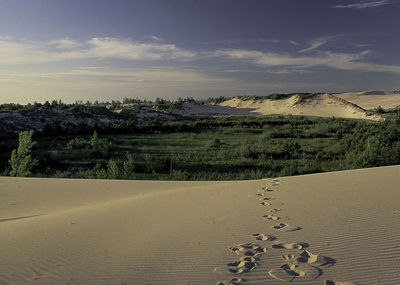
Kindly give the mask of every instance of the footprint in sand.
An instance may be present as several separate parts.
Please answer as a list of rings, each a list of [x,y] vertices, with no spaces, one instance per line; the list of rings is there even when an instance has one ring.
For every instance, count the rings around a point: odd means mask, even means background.
[[[252,256],[256,257],[263,253],[267,251],[267,248],[261,246],[257,244],[253,243],[250,242],[250,243],[241,244],[233,247],[230,247],[229,249],[237,254],[243,255],[246,256]]]
[[[272,228],[277,230],[281,230],[285,228],[289,227],[289,225],[284,223],[279,223],[279,224],[272,226]]]
[[[325,266],[330,267],[334,265],[335,265],[336,261],[335,259],[325,256],[321,256],[316,254],[314,254],[307,250],[304,250],[297,259],[298,262],[313,264],[313,266],[317,266],[320,267]]]
[[[273,213],[277,213],[283,210],[280,208],[273,208],[275,209],[271,209],[266,212],[270,212]]]
[[[297,231],[302,229],[302,227],[296,226],[294,227],[293,227],[289,229],[287,229],[287,232],[292,232]]]
[[[275,237],[271,235],[260,233],[256,233],[251,236],[254,236],[257,240],[266,241],[272,241],[276,240],[276,237]]]
[[[292,232],[297,231],[302,229],[301,227],[295,226],[291,226],[288,224],[284,223],[280,223],[276,225],[271,226],[273,227],[272,228],[277,230],[281,230],[285,229],[287,233],[288,232]]]
[[[297,279],[301,279],[304,281],[309,281],[317,279],[321,274],[322,276],[322,271],[318,268],[307,264],[287,263],[281,266],[280,268],[276,269],[272,269],[268,271],[268,275],[273,278],[282,281],[291,282]]]
[[[249,256],[245,256],[243,257],[242,257],[237,261],[230,263],[227,264],[228,267],[230,272],[234,273],[239,274],[245,273],[250,271],[257,267],[259,265],[257,262],[258,258],[253,257]]]
[[[276,190],[272,189],[267,187],[269,186],[265,186],[261,188],[263,189],[262,190],[266,192],[272,192]]]
[[[281,218],[282,217],[275,216],[269,214],[262,216],[268,220],[273,221],[280,220]]]
[[[263,253],[267,251],[267,248],[261,246],[257,244],[251,242],[249,243],[242,244],[229,248],[229,249],[239,255],[241,255],[240,259],[236,261],[227,264],[228,270],[229,272],[237,274],[247,273],[255,268],[259,265],[257,261],[259,260],[259,256]],[[233,279],[230,281],[220,281],[216,284],[235,284],[243,282],[245,279]],[[219,267],[214,268],[214,272],[220,272],[221,268]]]
[[[356,285],[356,283],[350,282],[345,282],[333,280],[326,280],[325,284],[328,285]]]
[[[271,186],[278,186],[280,183],[280,181],[276,179],[274,179],[273,181],[272,179]]]
[[[245,279],[241,278],[233,278],[229,281],[219,281],[215,284],[218,285],[231,285],[240,284],[246,281]]]
[[[275,244],[271,246],[276,249],[296,249],[301,250],[305,248],[309,247],[309,244],[304,242],[299,242],[297,243],[275,243]]]
[[[263,206],[268,206],[272,205],[270,202],[264,201],[259,204]]]
[[[265,201],[271,201],[276,199],[273,197],[266,197],[264,198],[260,198],[260,200]]]
[[[286,254],[282,256],[283,260],[287,262],[277,269],[271,269],[268,273],[269,276],[273,278],[278,280],[291,282],[298,278],[306,281],[310,281],[315,279],[322,275],[323,271],[319,267],[328,265],[331,266],[335,263],[335,260],[331,258],[314,254],[307,250],[303,250],[303,251],[298,257],[293,254]],[[280,246],[278,248],[293,249],[301,249],[309,246],[305,243],[282,243],[280,244],[275,244],[272,248],[277,248],[276,246]],[[325,285],[353,285],[353,283],[331,283],[338,281],[333,281],[327,280]]]

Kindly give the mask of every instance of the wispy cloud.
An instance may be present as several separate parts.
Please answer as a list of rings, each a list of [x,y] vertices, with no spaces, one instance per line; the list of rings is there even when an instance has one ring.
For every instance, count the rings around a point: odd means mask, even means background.
[[[343,70],[348,70],[366,72],[381,72],[400,73],[400,66],[392,65],[386,65],[364,62],[366,56],[370,54],[370,51],[364,51],[357,53],[343,53],[321,52],[316,55],[310,56],[294,56],[286,54],[272,53],[266,53],[252,50],[234,49],[229,50],[219,50],[214,53],[215,56],[223,57],[234,60],[249,62],[258,66],[267,67],[285,67],[285,73],[288,73],[292,69],[294,73],[298,70],[308,70],[315,67],[322,67]]]
[[[230,39],[226,39],[225,40],[221,40],[207,41],[202,43],[202,44],[213,45],[215,44],[220,45],[224,45],[237,44],[240,42],[237,40]]]
[[[0,38],[0,65],[11,64],[28,64],[61,61],[77,59],[113,59],[136,60],[188,60],[192,59],[197,55],[194,52],[179,48],[172,44],[150,43],[145,43],[133,41],[129,39],[109,38],[93,38],[85,42],[79,42],[67,39],[43,42],[20,41],[7,38]]]
[[[267,89],[271,92],[284,88],[297,89],[301,87],[303,83],[293,82],[286,83],[280,82],[250,82],[243,80],[226,77],[220,77],[206,74],[193,69],[169,68],[141,68],[119,69],[105,68],[101,70],[93,70],[85,68],[77,68],[63,71],[49,72],[51,71],[35,72],[31,71],[11,72],[0,68],[0,81],[1,85],[0,96],[0,103],[9,102],[19,102],[23,103],[61,98],[63,101],[70,102],[77,100],[102,100],[121,99],[125,97],[137,97],[151,99],[162,96],[164,98],[175,98],[188,96],[198,98],[212,96],[234,96],[252,93],[257,94],[264,93]]]
[[[335,5],[331,7],[333,8],[352,9],[358,9],[373,8],[383,6],[391,3],[387,0],[378,0],[376,1],[363,1],[356,3],[349,4]]]
[[[152,40],[160,42],[161,42],[165,40],[161,38],[153,35],[150,35],[145,37],[148,38]]]
[[[266,70],[266,72],[274,74],[291,74],[296,73],[300,74],[311,73],[312,71],[304,69],[273,69],[269,70]]]
[[[302,53],[317,49],[318,48],[324,45],[330,41],[341,36],[342,35],[335,35],[331,36],[327,36],[319,37],[315,39],[312,40],[309,47],[298,51],[300,52],[298,53]]]
[[[312,40],[311,46],[307,48],[300,50],[299,49],[299,53],[302,53],[310,51],[318,48],[323,45],[328,41],[326,40],[314,40],[313,42]]]
[[[79,42],[72,40],[68,38],[63,38],[65,39],[61,39],[50,41],[48,44],[48,45],[56,48],[65,50],[66,49],[73,49],[78,47],[82,45]]]
[[[275,44],[282,43],[289,43],[293,45],[298,45],[299,43],[293,40],[283,40],[272,38],[261,38],[252,40],[254,42],[258,42],[275,43]]]

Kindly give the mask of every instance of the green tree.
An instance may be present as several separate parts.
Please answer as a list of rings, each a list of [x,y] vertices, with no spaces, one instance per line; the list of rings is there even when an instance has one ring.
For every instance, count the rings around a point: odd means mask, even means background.
[[[127,155],[127,159],[123,164],[123,171],[124,177],[128,179],[131,178],[134,173],[134,161],[132,153]]]
[[[32,149],[36,142],[32,140],[33,132],[32,130],[28,131],[23,131],[19,133],[19,143],[18,148],[13,150],[11,155],[11,159],[9,161],[11,167],[10,176],[27,176],[31,175],[33,169],[38,163],[37,159],[32,158],[31,153]]]
[[[90,142],[91,146],[95,149],[99,149],[100,147],[101,141],[99,137],[98,138],[98,134],[96,130],[95,132],[94,130],[93,135]]]
[[[121,175],[120,169],[116,161],[112,160],[110,160],[107,167],[108,167],[107,174],[109,179],[119,179]]]

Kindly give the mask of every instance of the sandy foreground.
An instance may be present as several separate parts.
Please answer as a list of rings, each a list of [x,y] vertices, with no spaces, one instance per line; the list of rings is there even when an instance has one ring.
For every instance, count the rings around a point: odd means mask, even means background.
[[[102,180],[35,179],[27,178],[0,178],[0,284],[216,284],[221,281],[246,279],[242,284],[341,284],[400,284],[400,166],[387,167],[253,181],[217,182],[106,181]]]

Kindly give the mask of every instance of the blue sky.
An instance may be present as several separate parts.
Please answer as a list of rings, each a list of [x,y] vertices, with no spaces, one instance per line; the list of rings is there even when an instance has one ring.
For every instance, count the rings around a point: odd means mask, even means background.
[[[180,97],[206,98],[212,96],[261,95],[277,92],[302,92],[309,91],[336,92],[372,89],[391,89],[400,87],[400,0],[394,0],[223,0],[26,0],[0,0],[0,103],[13,102],[23,103],[59,99],[68,102],[79,100],[114,100],[130,97],[154,99],[158,97],[173,99]]]

